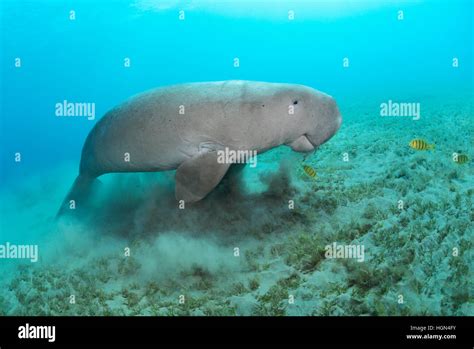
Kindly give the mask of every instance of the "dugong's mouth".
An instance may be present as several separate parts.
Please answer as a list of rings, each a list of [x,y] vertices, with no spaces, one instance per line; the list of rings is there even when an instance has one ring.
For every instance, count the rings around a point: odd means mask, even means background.
[[[318,144],[312,140],[311,136],[309,134],[305,134],[305,136],[307,139],[311,144],[314,148],[316,150],[319,146],[321,144]]]
[[[315,149],[316,149],[321,145],[325,143],[333,137],[337,132],[340,128],[342,124],[342,118],[340,114],[338,114],[336,121],[328,128],[323,133],[316,136],[309,134],[311,133],[306,133],[305,135],[308,140]]]

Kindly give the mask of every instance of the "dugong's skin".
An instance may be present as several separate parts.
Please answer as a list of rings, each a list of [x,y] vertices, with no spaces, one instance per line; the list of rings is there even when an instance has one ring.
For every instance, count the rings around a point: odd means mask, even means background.
[[[137,95],[111,110],[97,123],[88,136],[83,148],[79,176],[66,200],[72,199],[95,178],[103,174],[114,172],[136,172],[177,170],[176,198],[191,202],[200,200],[217,185],[229,167],[214,164],[216,150],[227,148],[234,150],[255,150],[259,154],[281,145],[288,145],[295,151],[308,152],[325,142],[338,131],[342,120],[334,98],[304,85],[247,81],[221,81],[217,82],[189,83],[159,88]],[[129,162],[124,161],[125,153],[129,153]],[[203,177],[212,177],[209,184]],[[184,115],[178,112],[184,108]],[[288,113],[292,107],[295,113]]]

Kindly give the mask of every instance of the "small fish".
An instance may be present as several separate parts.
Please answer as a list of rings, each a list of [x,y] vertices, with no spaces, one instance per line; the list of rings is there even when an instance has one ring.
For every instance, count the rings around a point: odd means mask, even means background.
[[[310,177],[313,178],[317,177],[316,176],[316,172],[311,166],[307,165],[303,165],[304,172]]]
[[[421,139],[415,139],[411,141],[410,140],[409,146],[414,149],[417,150],[431,150],[435,148],[435,145],[433,144],[429,144],[425,141]]]
[[[467,155],[463,154],[458,154],[456,158],[455,156],[453,159],[456,163],[460,164],[464,164],[468,162],[468,160],[469,160]]]

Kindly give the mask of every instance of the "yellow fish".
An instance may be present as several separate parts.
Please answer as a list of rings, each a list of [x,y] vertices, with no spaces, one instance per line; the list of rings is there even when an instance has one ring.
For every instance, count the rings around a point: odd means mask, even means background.
[[[303,165],[304,172],[310,177],[313,178],[317,177],[316,176],[316,172],[311,166],[307,165]]]
[[[458,154],[456,158],[455,156],[453,159],[456,163],[460,164],[464,164],[468,162],[468,160],[469,160],[467,155],[463,154]]]
[[[409,146],[414,149],[417,150],[431,150],[435,148],[435,145],[433,144],[429,144],[425,141],[421,139],[415,139],[411,141],[410,140]]]

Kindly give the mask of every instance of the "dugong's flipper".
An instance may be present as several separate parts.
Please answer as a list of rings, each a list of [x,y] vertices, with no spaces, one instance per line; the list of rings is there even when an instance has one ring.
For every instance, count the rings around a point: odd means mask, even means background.
[[[176,174],[176,185],[175,194],[177,201],[182,200],[185,202],[195,202],[200,200],[216,187],[224,176],[229,168],[231,164],[227,163],[219,163],[217,153],[216,151],[212,151],[208,152],[203,152],[182,163],[178,168]]]

